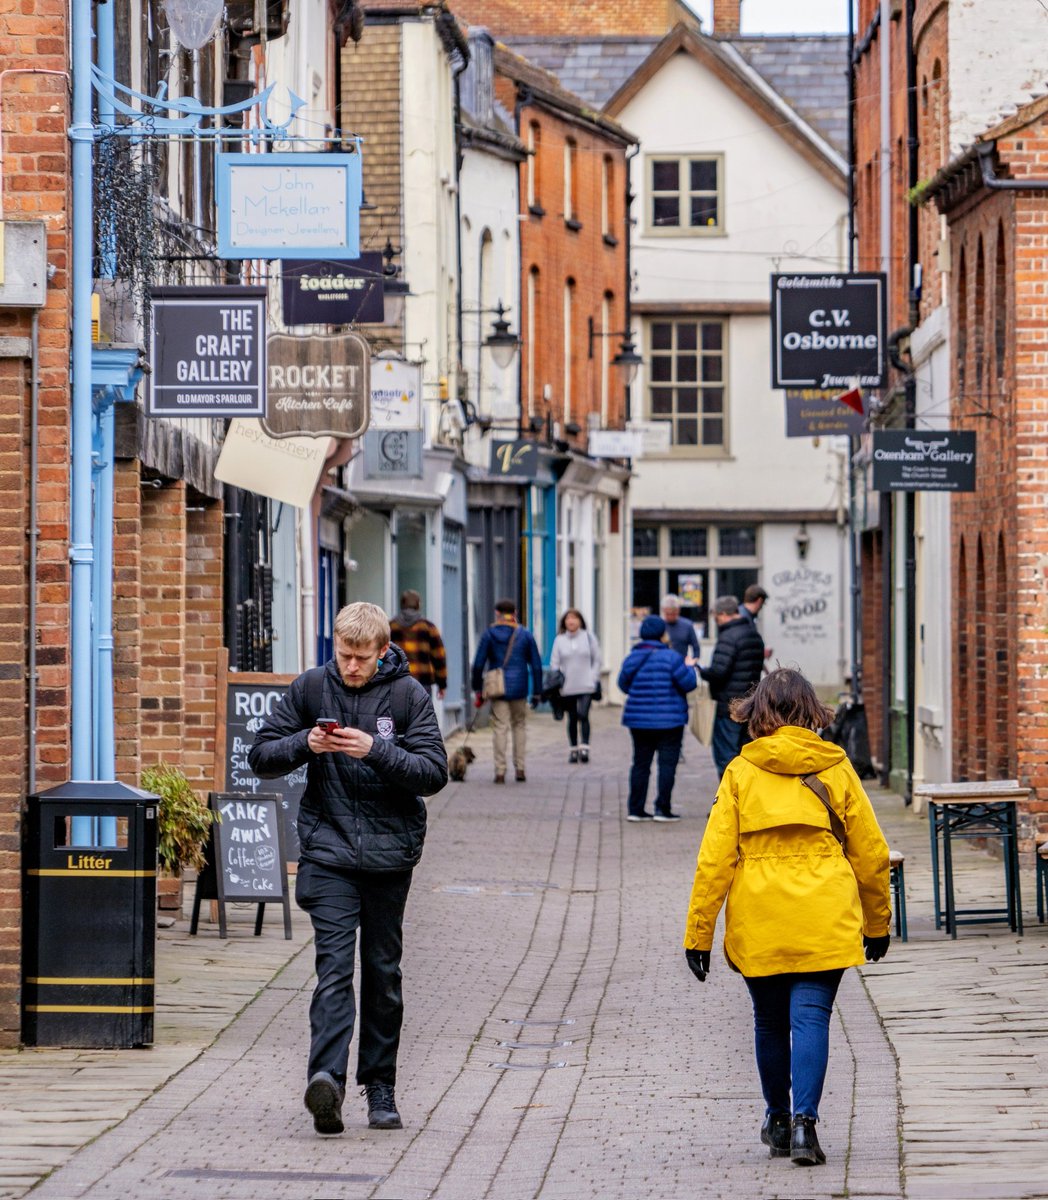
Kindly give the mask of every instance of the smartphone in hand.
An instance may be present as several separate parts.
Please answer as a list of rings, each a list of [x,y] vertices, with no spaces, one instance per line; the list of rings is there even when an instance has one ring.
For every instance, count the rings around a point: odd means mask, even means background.
[[[326,735],[340,728],[338,720],[334,718],[320,716],[316,718],[315,725],[320,728]]]

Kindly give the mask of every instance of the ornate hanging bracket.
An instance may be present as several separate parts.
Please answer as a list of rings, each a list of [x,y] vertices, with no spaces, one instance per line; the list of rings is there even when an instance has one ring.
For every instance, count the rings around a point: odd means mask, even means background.
[[[215,107],[205,105],[192,96],[168,97],[166,83],[162,84],[157,96],[151,97],[119,83],[93,65],[92,80],[95,92],[127,121],[111,127],[96,127],[96,133],[135,138],[154,136],[188,136],[215,140],[232,139],[256,143],[265,141],[304,142],[315,146],[318,142],[341,143],[359,140],[340,136],[295,135],[289,132],[291,124],[306,101],[289,91],[290,113],[284,122],[274,122],[267,114],[267,107],[276,86],[272,83],[261,92],[237,103]],[[240,116],[257,106],[261,125],[249,128],[221,123],[225,118]],[[204,125],[205,118],[218,123]]]

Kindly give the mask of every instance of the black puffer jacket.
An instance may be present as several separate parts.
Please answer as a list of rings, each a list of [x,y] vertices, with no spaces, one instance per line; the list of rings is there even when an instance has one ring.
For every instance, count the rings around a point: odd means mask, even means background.
[[[701,677],[709,682],[711,697],[718,702],[718,715],[727,715],[729,700],[745,695],[760,680],[764,663],[764,642],[752,621],[742,617],[737,617],[719,627],[718,636],[710,666],[700,669]]]
[[[429,694],[409,673],[406,655],[394,644],[373,679],[358,689],[344,686],[334,660],[296,678],[257,735],[248,756],[252,770],[263,779],[280,777],[307,762],[307,783],[300,804],[298,824],[302,859],[334,866],[369,871],[392,871],[412,868],[421,857],[426,828],[426,807],[421,797],[438,793],[448,781],[447,756]],[[375,743],[365,758],[357,759],[343,753],[314,754],[308,747],[307,736],[318,715],[336,717],[342,725],[371,733]],[[407,722],[403,730],[395,731],[391,681],[400,678],[406,697]],[[319,693],[321,700],[319,710],[312,705]]]

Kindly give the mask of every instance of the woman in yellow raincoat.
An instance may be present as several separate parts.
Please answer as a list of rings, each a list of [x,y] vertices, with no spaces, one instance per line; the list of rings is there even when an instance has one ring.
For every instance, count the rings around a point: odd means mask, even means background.
[[[753,1002],[757,1067],[767,1108],[760,1135],[773,1157],[788,1156],[799,1166],[826,1162],[815,1129],[827,1064],[829,1019],[844,968],[883,958],[890,942],[889,852],[868,797],[842,749],[819,738],[816,730],[828,724],[833,714],[818,699],[811,684],[797,671],[782,668],[765,676],[750,695],[732,703],[732,718],[748,726],[753,739],[727,767],[700,847],[684,942],[688,965],[701,982],[707,977],[717,916],[727,896],[724,949],[729,964],[743,974]]]

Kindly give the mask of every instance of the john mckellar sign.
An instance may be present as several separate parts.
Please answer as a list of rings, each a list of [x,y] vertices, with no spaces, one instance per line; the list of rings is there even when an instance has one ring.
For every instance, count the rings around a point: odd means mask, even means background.
[[[349,332],[331,336],[274,334],[268,339],[267,408],[261,427],[274,439],[298,436],[352,438],[360,436],[367,429],[370,418],[370,360],[368,342],[358,333]]]
[[[775,274],[771,276],[772,354],[772,387],[779,388],[815,389],[838,392],[855,384],[865,388],[880,387],[884,381],[886,366],[886,280],[884,274],[859,272],[844,274]]]
[[[266,289],[257,287],[158,287],[151,292],[150,386],[146,398],[146,415],[154,417],[251,417],[265,414]]]

